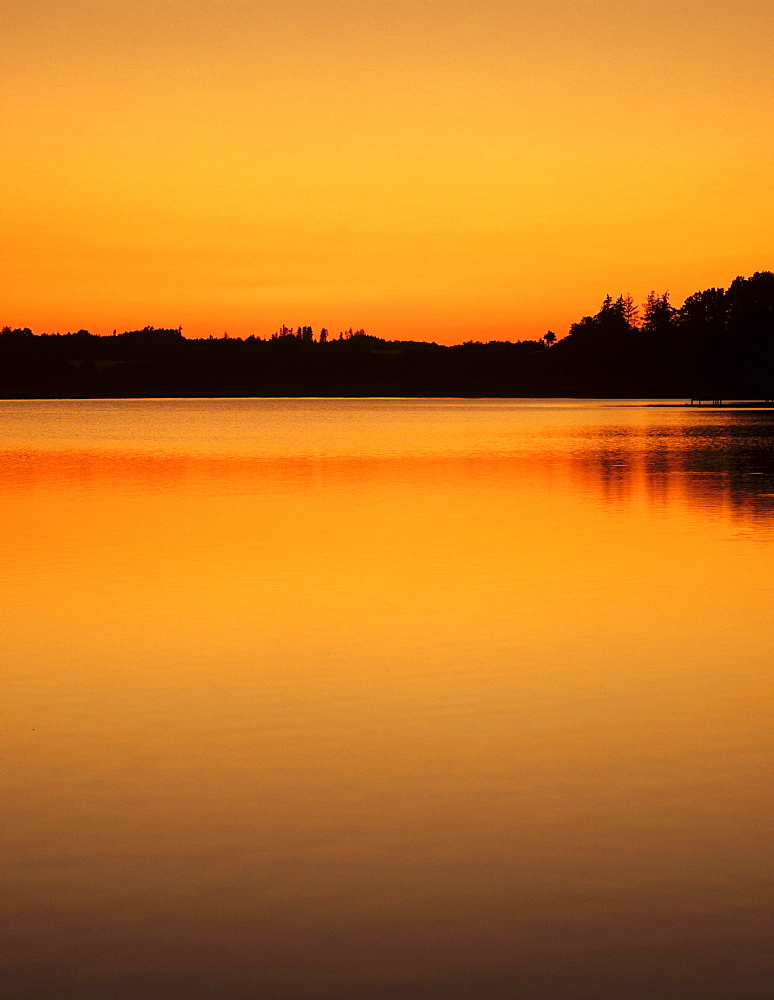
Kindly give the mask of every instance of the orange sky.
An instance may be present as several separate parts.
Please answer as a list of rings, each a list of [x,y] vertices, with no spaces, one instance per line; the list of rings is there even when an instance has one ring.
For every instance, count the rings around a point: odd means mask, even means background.
[[[604,294],[669,289],[678,304],[690,292],[770,267],[774,214],[771,44],[774,37],[774,4],[761,0],[235,0],[1,0],[4,157],[0,161],[2,244],[0,251],[0,324],[29,325],[37,332],[87,328],[98,334],[146,325],[182,326],[188,335],[269,335],[282,323],[339,329],[354,326],[383,337],[455,341],[539,336],[596,310]]]

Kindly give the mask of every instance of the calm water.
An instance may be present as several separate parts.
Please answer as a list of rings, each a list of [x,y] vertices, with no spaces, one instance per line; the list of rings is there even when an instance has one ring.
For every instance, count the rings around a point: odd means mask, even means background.
[[[772,666],[774,662],[774,414],[570,402],[355,400],[0,402],[3,658],[2,978],[8,1000],[314,1000],[489,1000],[747,1000],[772,997],[774,928]]]

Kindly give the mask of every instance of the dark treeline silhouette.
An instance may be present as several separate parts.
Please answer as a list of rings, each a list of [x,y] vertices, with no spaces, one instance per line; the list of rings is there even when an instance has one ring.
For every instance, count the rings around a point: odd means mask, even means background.
[[[180,329],[147,328],[101,337],[85,331],[34,335],[31,330],[6,327],[0,331],[0,398],[191,396],[477,396],[669,397],[771,400],[774,395],[774,272],[757,272],[748,278],[737,277],[727,289],[712,288],[690,295],[680,307],[673,306],[667,293],[651,292],[640,308],[629,295],[606,296],[598,312],[573,324],[563,339],[550,330],[540,340],[469,342],[454,346],[412,341],[389,341],[352,329],[333,335],[323,328],[316,334],[311,326],[283,327],[270,337],[186,339]]]

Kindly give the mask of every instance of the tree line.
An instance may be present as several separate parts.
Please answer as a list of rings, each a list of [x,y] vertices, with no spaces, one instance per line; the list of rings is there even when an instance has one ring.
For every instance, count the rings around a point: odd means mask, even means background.
[[[774,273],[765,271],[734,279],[728,288],[709,288],[690,295],[679,307],[672,303],[668,292],[651,292],[639,306],[630,295],[605,296],[598,311],[575,322],[562,338],[549,330],[538,340],[472,340],[453,346],[406,340],[389,341],[352,328],[334,333],[308,325],[284,326],[269,336],[185,338],[181,329],[147,327],[101,337],[82,329],[74,333],[34,334],[29,328],[0,329],[0,396],[7,398],[160,396],[233,396],[316,395],[675,397],[771,399],[774,395]]]

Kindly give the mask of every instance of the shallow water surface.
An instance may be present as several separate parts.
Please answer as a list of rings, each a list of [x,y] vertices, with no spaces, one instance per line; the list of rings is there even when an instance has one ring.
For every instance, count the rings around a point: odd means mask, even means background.
[[[528,1000],[737,1000],[771,997],[774,884],[772,774],[774,466],[772,412],[653,407],[642,403],[494,400],[244,400],[0,401],[0,510],[2,514],[3,699],[2,982],[12,1000],[188,1000],[192,998]]]

